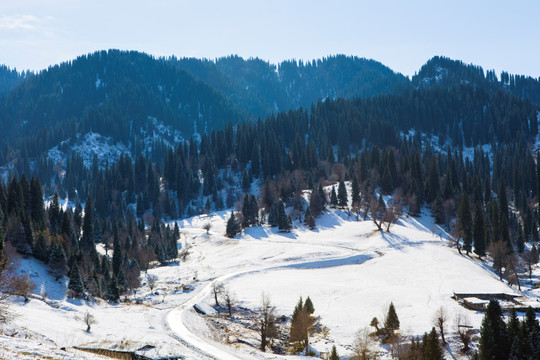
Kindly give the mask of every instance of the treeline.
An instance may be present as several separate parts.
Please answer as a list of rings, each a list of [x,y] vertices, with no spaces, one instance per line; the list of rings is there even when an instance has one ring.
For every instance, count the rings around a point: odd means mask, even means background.
[[[510,74],[503,70],[498,78],[494,70],[488,70],[484,72],[483,68],[479,66],[470,64],[465,64],[461,61],[457,60],[453,60],[445,57],[435,56],[422,66],[419,72],[413,76],[411,83],[415,88],[427,88],[438,87],[445,88],[465,84],[469,84],[483,89],[490,92],[495,92],[503,90],[521,99],[528,99],[536,105],[540,105],[540,78],[535,78],[528,76]]]
[[[179,238],[179,229],[177,225],[172,228],[163,224],[158,218],[146,218],[152,224],[146,229],[142,220],[138,220],[130,213],[114,216],[104,216],[96,210],[89,197],[83,208],[80,202],[74,209],[68,206],[61,206],[57,192],[45,208],[41,184],[37,178],[28,179],[23,174],[20,179],[13,178],[9,180],[7,186],[0,184],[0,238],[20,253],[33,256],[47,264],[54,275],[58,278],[69,274],[68,295],[74,297],[98,296],[116,302],[123,292],[138,288],[140,271],[147,271],[151,262],[156,260],[163,264],[178,257],[177,239]],[[102,243],[105,254],[97,251],[96,243]],[[112,256],[107,253],[113,251]]]

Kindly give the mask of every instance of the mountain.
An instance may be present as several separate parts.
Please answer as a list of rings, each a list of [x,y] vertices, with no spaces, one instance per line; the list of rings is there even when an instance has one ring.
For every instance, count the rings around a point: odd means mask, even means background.
[[[382,94],[392,94],[401,92],[409,87],[409,79],[397,73],[377,61],[342,55],[338,55],[308,62],[291,60],[281,62],[277,66],[256,58],[246,60],[237,56],[224,57],[214,61],[189,58],[173,59],[179,66],[222,92],[234,103],[250,112],[253,116],[263,118],[273,113],[300,108],[308,108],[320,98],[367,98]]]
[[[35,147],[27,149],[30,156],[36,156],[75,134],[93,131],[122,142],[126,145],[135,144],[140,138],[139,129],[148,129],[154,118],[164,125],[189,134],[224,127],[225,123],[247,120],[248,115],[225,98],[222,94],[166,60],[158,60],[144,53],[110,50],[79,57],[75,60],[51,67],[26,79],[0,100],[0,142],[8,141],[14,146],[18,146],[16,140],[37,137]]]
[[[14,88],[28,76],[31,74],[29,73],[19,73],[14,69],[12,69],[4,65],[0,65],[0,96],[9,92]]]
[[[458,60],[454,60],[444,57],[436,56],[423,65],[418,73],[412,77],[412,85],[416,88],[448,87],[468,84],[480,87],[491,92],[500,91],[498,90],[506,91],[519,98],[524,99],[528,99],[537,105],[540,105],[540,78],[536,79],[531,77],[520,75],[513,75],[503,71],[499,79],[493,70],[484,71],[482,67],[471,64],[466,64]]]

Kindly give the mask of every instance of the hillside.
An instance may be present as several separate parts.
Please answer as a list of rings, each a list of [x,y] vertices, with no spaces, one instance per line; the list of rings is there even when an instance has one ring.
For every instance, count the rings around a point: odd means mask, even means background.
[[[480,66],[472,64],[466,64],[461,61],[439,56],[435,56],[423,65],[417,74],[412,77],[412,86],[419,88],[427,88],[438,87],[445,88],[467,84],[479,87],[491,92],[502,91],[508,92],[517,97],[523,99],[528,99],[537,105],[540,105],[540,77],[538,79],[526,76],[510,74],[504,71],[498,76],[493,70],[486,71]]]
[[[329,210],[319,218],[317,229],[313,232],[297,222],[292,233],[281,233],[267,226],[252,227],[233,240],[223,236],[229,211],[179,221],[182,232],[178,245],[180,249],[189,249],[186,258],[179,263],[150,269],[142,278],[143,285],[136,293],[127,295],[128,302],[109,304],[102,301],[82,301],[65,298],[62,289],[67,279],[55,282],[40,263],[23,259],[24,268],[38,285],[35,296],[28,303],[13,301],[10,309],[16,314],[14,321],[16,326],[30,329],[53,341],[56,347],[86,346],[137,350],[145,345],[156,346],[148,355],[185,355],[188,360],[213,355],[217,359],[267,359],[267,355],[248,345],[257,343],[257,335],[249,330],[243,314],[247,308],[256,311],[260,304],[261,292],[266,293],[276,307],[276,314],[290,316],[298,298],[310,296],[322,324],[329,329],[326,333],[313,335],[312,345],[317,351],[327,352],[334,343],[342,355],[348,355],[355,331],[368,326],[373,316],[382,317],[389,302],[394,302],[401,321],[401,333],[405,335],[420,335],[431,327],[432,315],[442,306],[448,311],[448,352],[457,358],[461,358],[458,339],[453,322],[457,314],[465,315],[472,326],[479,328],[482,314],[464,308],[451,298],[454,292],[499,292],[514,293],[518,290],[502,282],[490,271],[489,264],[472,257],[463,256],[449,246],[448,237],[444,230],[433,224],[433,218],[424,214],[421,218],[402,217],[389,233],[379,233],[371,219],[359,221],[338,210]],[[235,318],[228,320],[226,316],[199,316],[189,304],[196,303],[206,309],[211,309],[214,303],[211,287],[214,282],[223,283],[234,295]],[[89,334],[84,331],[85,325],[79,319],[88,310],[97,320]],[[51,350],[41,350],[43,355],[59,358],[53,345]],[[539,296],[536,290],[522,292],[533,300]],[[215,330],[215,326],[228,326],[228,336]],[[383,347],[378,350],[383,359],[389,358],[388,348]],[[208,235],[202,226],[208,222],[213,225]],[[193,291],[180,291],[182,285],[192,285]],[[148,281],[154,275],[157,283],[149,288]],[[18,352],[7,343],[7,354]],[[283,359],[297,359],[293,355]],[[236,338],[245,340],[242,345]]]
[[[301,107],[308,108],[319,99],[354,98],[367,98],[382,94],[393,94],[403,92],[409,85],[409,80],[378,62],[362,58],[337,55],[305,63],[301,61],[284,61],[276,65],[257,59],[243,59],[237,56],[221,58],[214,61],[186,58],[176,60],[179,66],[222,92],[233,102],[258,117],[263,118],[280,111],[294,110]]]

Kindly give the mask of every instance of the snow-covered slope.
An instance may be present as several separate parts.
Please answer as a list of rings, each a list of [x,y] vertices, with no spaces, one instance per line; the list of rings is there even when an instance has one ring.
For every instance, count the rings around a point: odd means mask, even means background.
[[[58,347],[89,346],[136,350],[148,345],[155,346],[154,355],[184,355],[188,359],[214,358],[219,359],[263,359],[276,356],[262,353],[253,347],[243,344],[227,345],[218,341],[204,317],[196,314],[191,305],[196,303],[207,308],[214,304],[210,289],[212,281],[224,283],[235,295],[239,306],[251,309],[259,308],[262,291],[269,295],[279,315],[290,316],[299,297],[311,297],[323,325],[329,329],[327,335],[314,338],[314,349],[327,352],[334,343],[342,355],[350,354],[350,345],[357,330],[368,326],[372,317],[382,318],[390,302],[395,303],[403,334],[416,335],[431,329],[433,314],[443,305],[449,313],[449,331],[454,333],[452,321],[458,313],[466,314],[474,327],[479,326],[483,314],[466,310],[451,298],[453,292],[501,292],[512,293],[516,290],[499,281],[486,264],[470,257],[460,255],[448,245],[446,233],[432,222],[432,218],[426,214],[419,218],[402,217],[389,233],[379,233],[370,219],[358,221],[340,210],[330,210],[317,219],[317,227],[314,232],[297,223],[294,232],[282,233],[266,226],[249,228],[235,239],[224,238],[226,220],[230,213],[225,211],[208,216],[200,216],[180,221],[182,250],[189,254],[178,263],[148,270],[159,279],[152,292],[143,273],[143,287],[128,297],[130,303],[110,304],[103,302],[74,301],[61,296],[65,280],[56,283],[35,260],[25,260],[23,268],[29,269],[36,283],[45,283],[46,302],[34,297],[28,304],[15,299],[10,309],[16,315],[12,326],[31,329],[54,342]],[[90,311],[98,319],[90,333],[85,332],[84,324],[75,318]],[[209,235],[202,227],[209,222],[212,226]],[[182,291],[182,285],[191,285],[194,290]],[[246,340],[256,342],[255,338],[245,333]],[[290,360],[296,356],[284,356]]]

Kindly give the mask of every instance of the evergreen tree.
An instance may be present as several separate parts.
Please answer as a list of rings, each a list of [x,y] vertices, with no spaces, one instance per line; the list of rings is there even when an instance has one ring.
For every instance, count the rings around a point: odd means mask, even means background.
[[[312,230],[315,228],[316,224],[315,219],[311,214],[310,206],[309,205],[306,209],[306,211],[304,217],[304,224],[310,228]]]
[[[234,210],[227,222],[226,229],[226,236],[230,238],[234,238],[236,235],[240,233],[240,226],[234,215]]]
[[[486,247],[485,236],[486,230],[484,224],[484,215],[482,211],[480,203],[476,202],[473,215],[473,229],[474,247],[474,251],[480,258],[485,256],[485,251]]]
[[[506,325],[503,319],[502,309],[496,300],[491,300],[486,309],[480,330],[479,353],[480,360],[507,360],[510,352],[510,346],[508,342]]]
[[[439,175],[439,170],[437,161],[436,157],[432,155],[431,158],[429,170],[428,174],[427,189],[427,202],[432,203],[436,198],[440,190]]]
[[[439,342],[437,333],[434,327],[433,327],[430,333],[423,336],[422,343],[423,360],[444,360],[443,355],[440,343]]]
[[[332,189],[330,199],[330,204],[332,207],[336,207],[338,204],[338,200],[334,185],[333,187],[332,185]]]
[[[385,321],[385,325],[384,323],[385,328],[392,331],[397,330],[400,328],[400,323],[394,306],[392,302],[391,302],[389,306]]]
[[[51,271],[58,280],[61,277],[65,274],[67,262],[65,252],[62,246],[54,242],[51,247],[51,251],[48,260],[48,264],[51,269]],[[71,278],[70,281],[71,283]]]
[[[463,247],[468,256],[472,247],[472,222],[471,217],[470,206],[468,196],[465,191],[462,195],[459,207],[458,214],[457,224],[459,233],[462,238],[464,243]]]
[[[115,275],[113,275],[109,280],[107,287],[107,294],[106,296],[108,300],[112,302],[116,302],[119,300],[120,296],[120,288],[118,282],[118,281]]]
[[[353,176],[353,178],[351,186],[352,205],[355,206],[360,206],[361,199],[360,198],[360,187],[357,180],[356,176]]]
[[[334,345],[333,344],[331,351],[329,360],[340,360],[340,358],[337,352],[336,346]]]
[[[112,270],[113,276],[118,276],[119,273],[122,265],[123,257],[123,253],[122,248],[120,244],[117,225],[115,223],[113,233],[113,249],[112,266]]]
[[[346,187],[343,180],[339,180],[338,191],[338,196],[337,194],[338,200],[338,206],[342,208],[346,208],[348,203],[348,197]]]
[[[524,250],[524,233],[521,224],[519,225],[518,226],[518,234],[516,242],[517,250],[519,254],[522,254]]]
[[[268,217],[268,223],[271,227],[275,227],[278,226],[278,206],[276,202],[274,202],[271,207]]]
[[[86,251],[90,250],[91,252],[95,251],[94,234],[93,206],[90,198],[88,198],[84,210],[84,217],[82,231],[82,236],[80,244],[81,250]]]
[[[77,260],[75,259],[70,268],[68,288],[71,292],[72,296],[75,298],[80,298],[84,296],[84,287],[82,279],[80,273],[79,266]]]
[[[316,189],[312,189],[309,204],[310,214],[314,217],[316,217],[320,215],[324,209],[324,202],[322,198],[321,197],[320,192]]]
[[[31,219],[38,229],[42,229],[43,227],[45,216],[43,201],[43,195],[42,188],[40,182],[38,178],[32,178],[30,184],[30,188],[31,202],[30,209]]]
[[[283,231],[288,232],[292,229],[292,220],[290,216],[286,214],[285,209],[284,203],[280,200],[278,201],[277,210],[277,216],[278,228]]]
[[[305,301],[304,306],[303,304],[303,309],[308,312],[308,314],[312,315],[315,311],[314,306],[312,302],[312,301],[309,296],[308,296]]]

